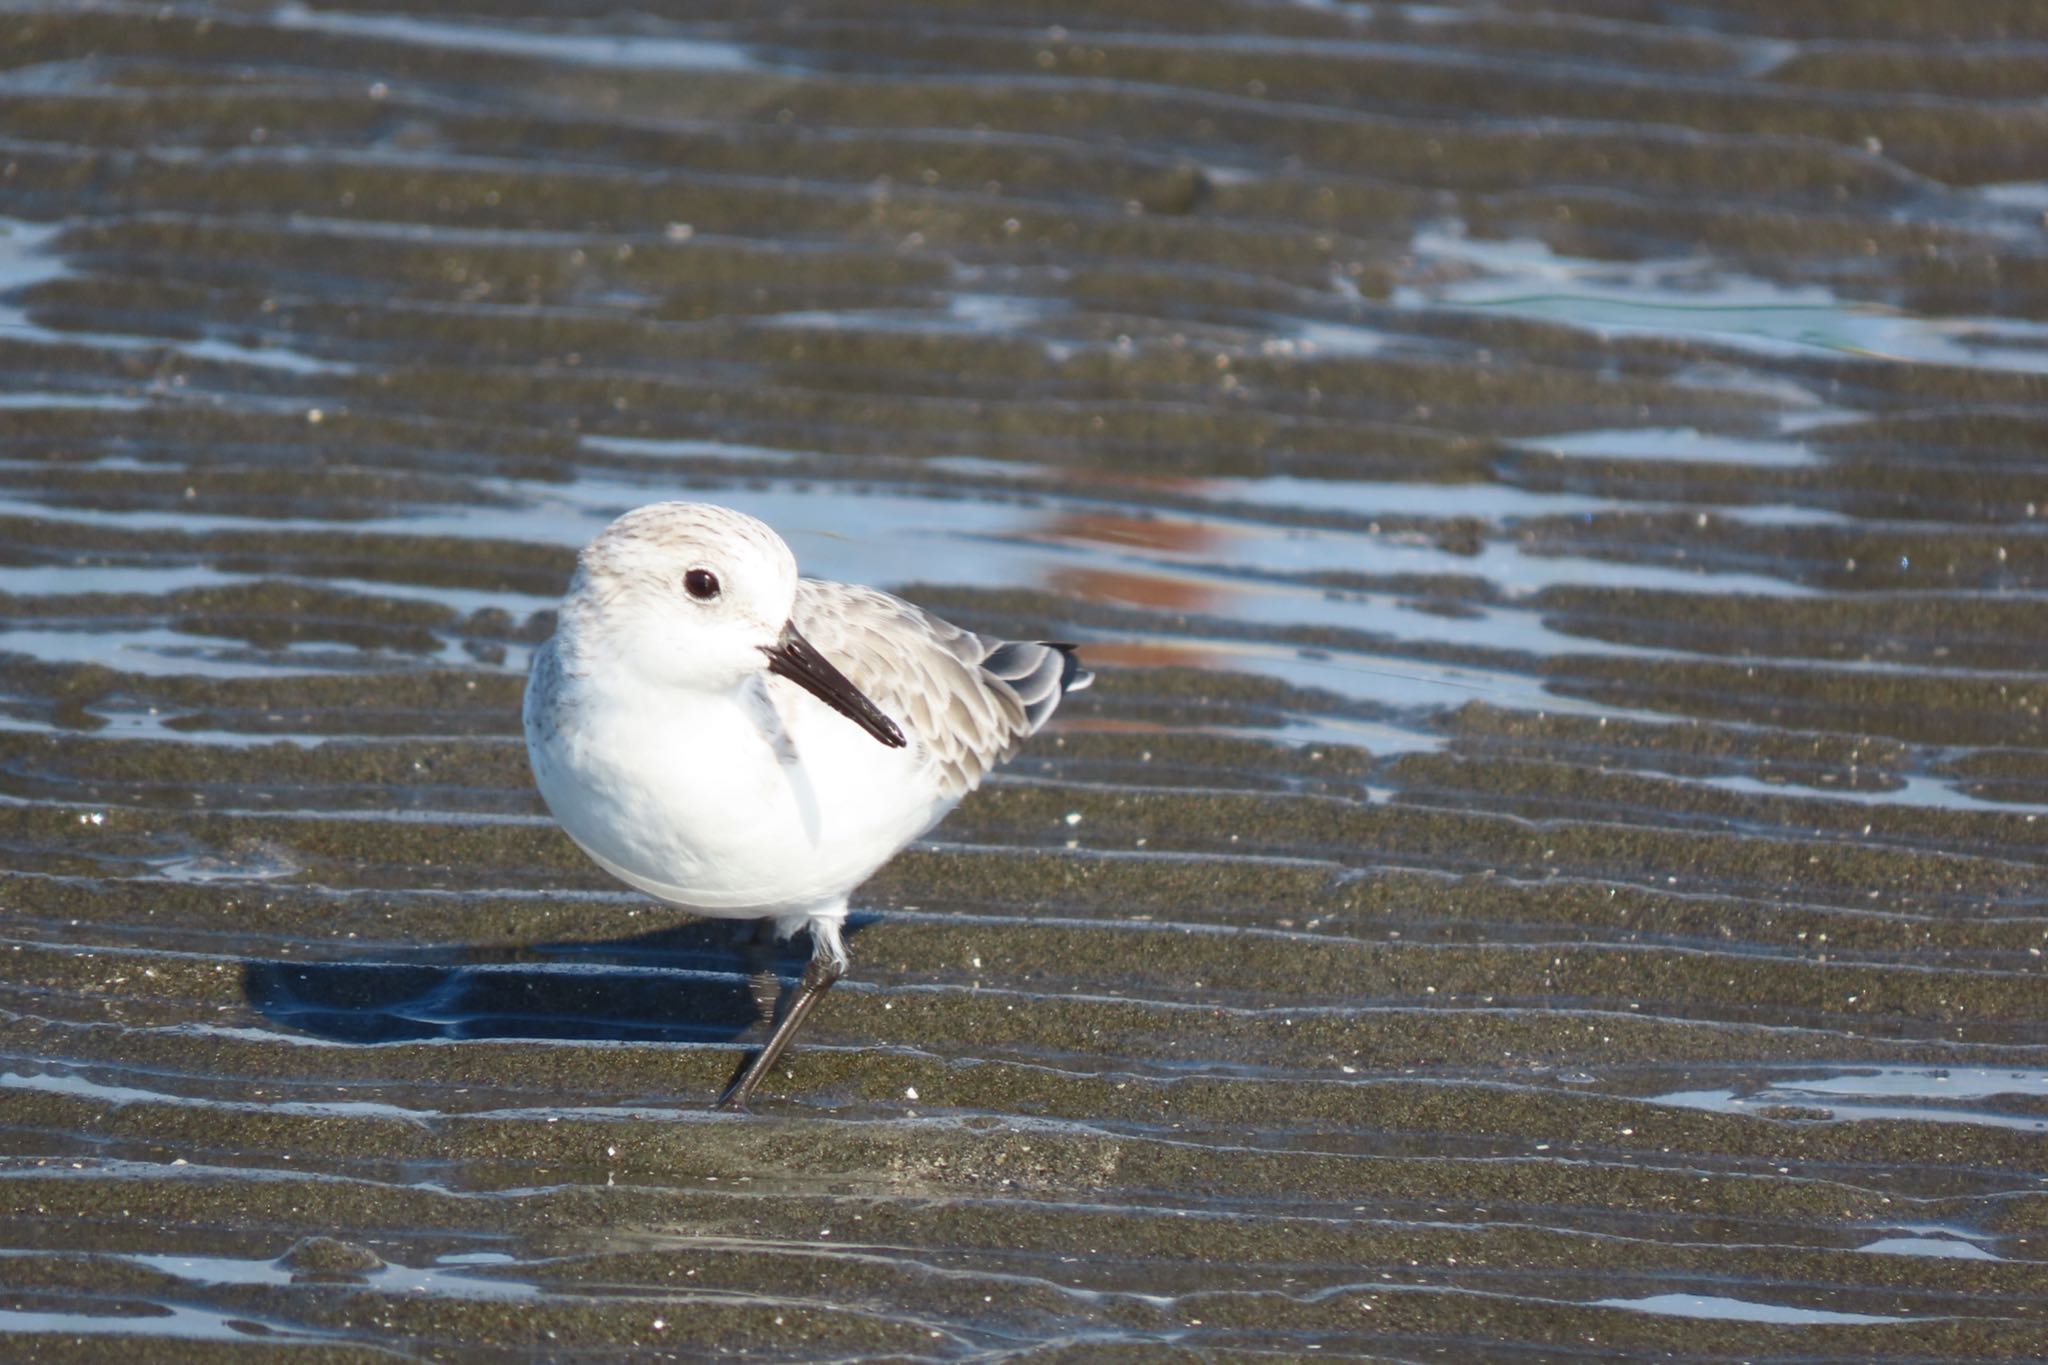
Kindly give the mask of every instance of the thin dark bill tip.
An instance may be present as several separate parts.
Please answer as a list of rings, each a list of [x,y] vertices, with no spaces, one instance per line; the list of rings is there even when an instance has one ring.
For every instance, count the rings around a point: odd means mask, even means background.
[[[771,672],[795,682],[843,714],[884,745],[893,748],[905,747],[908,743],[900,728],[800,633],[792,623],[786,624],[776,645],[764,648]]]

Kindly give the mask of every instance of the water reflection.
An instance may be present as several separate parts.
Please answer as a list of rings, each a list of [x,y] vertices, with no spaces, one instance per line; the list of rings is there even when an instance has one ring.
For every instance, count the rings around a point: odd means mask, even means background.
[[[1822,350],[1878,359],[2039,373],[2048,370],[2048,324],[2001,318],[1931,318],[1843,298],[1822,285],[1787,286],[1736,271],[1712,257],[1613,262],[1570,256],[1534,239],[1474,240],[1454,225],[1417,233],[1415,251],[1435,263],[1463,267],[1457,279],[1397,289],[1394,300],[1399,306],[1468,308],[1557,321],[1606,334],[1693,338],[1784,357]]]

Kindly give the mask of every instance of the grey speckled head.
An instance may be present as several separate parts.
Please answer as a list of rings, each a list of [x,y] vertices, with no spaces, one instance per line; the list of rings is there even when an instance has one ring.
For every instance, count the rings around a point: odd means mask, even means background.
[[[762,648],[773,644],[789,620],[798,578],[794,557],[779,535],[759,520],[726,508],[704,503],[666,502],[639,507],[619,517],[582,551],[560,623],[572,646],[579,637],[606,636],[628,667],[664,680],[679,681],[760,668]]]
[[[719,505],[675,501],[644,505],[618,517],[578,555],[578,586],[610,588],[675,579],[675,588],[682,590],[681,575],[693,567],[726,568],[747,580],[748,596],[758,596],[784,588],[792,596],[797,575],[794,558],[784,541],[765,522]]]

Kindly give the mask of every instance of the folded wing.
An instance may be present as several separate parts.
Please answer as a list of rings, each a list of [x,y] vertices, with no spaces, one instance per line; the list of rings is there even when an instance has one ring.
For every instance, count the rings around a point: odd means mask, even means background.
[[[1080,667],[1071,644],[995,640],[966,631],[890,594],[860,586],[807,578],[799,583],[794,612],[797,629],[926,751],[939,768],[946,795],[963,795],[1047,721],[1065,693],[1087,686],[1093,675]]]

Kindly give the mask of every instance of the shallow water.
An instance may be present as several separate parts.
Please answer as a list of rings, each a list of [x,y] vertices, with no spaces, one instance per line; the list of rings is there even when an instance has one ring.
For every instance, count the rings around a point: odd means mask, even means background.
[[[54,1360],[319,1350],[325,1359],[852,1358],[2041,1359],[2045,1342],[2048,699],[2048,268],[2039,17],[2025,8],[1498,6],[1121,4],[1063,17],[1012,8],[405,6],[10,6],[0,13],[0,1279],[0,1356]],[[976,629],[1078,640],[1100,676],[1023,755],[858,898],[854,964],[752,1117],[705,1111],[755,1035],[736,946],[611,885],[540,814],[516,734],[520,677],[579,546],[621,509],[671,495],[719,499],[776,523],[810,572],[896,587]]]

